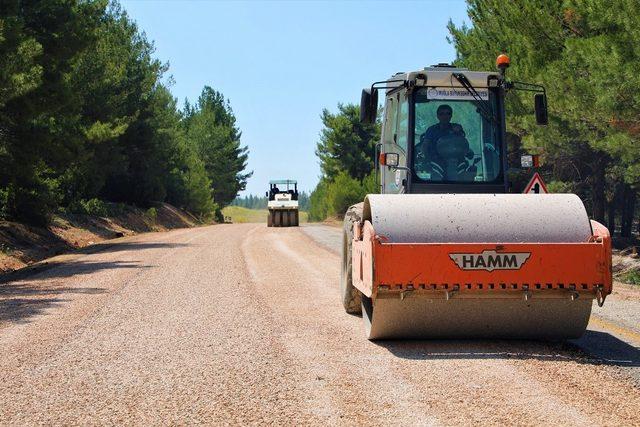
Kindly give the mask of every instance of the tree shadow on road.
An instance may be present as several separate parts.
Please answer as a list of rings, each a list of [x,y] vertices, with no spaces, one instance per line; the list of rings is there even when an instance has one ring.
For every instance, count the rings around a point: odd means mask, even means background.
[[[53,261],[4,275],[0,275],[0,290],[3,286],[7,286],[21,281],[32,282],[54,278],[60,278],[91,274],[101,270],[128,269],[137,269],[150,268],[150,265],[141,265],[136,261],[127,262],[119,261],[98,262],[86,261],[69,261],[62,260],[58,261]]]
[[[5,322],[18,323],[27,323],[29,318],[41,314],[48,309],[59,305],[67,300],[56,298],[49,298],[29,299],[18,298],[14,299],[0,300],[0,324]]]
[[[51,268],[46,270],[37,276],[24,279],[27,282],[35,282],[55,278],[66,278],[81,275],[89,275],[99,271],[106,270],[137,269],[147,269],[153,267],[150,265],[143,265],[136,261],[127,262],[119,261],[99,262],[79,261],[73,262],[63,262]]]
[[[92,253],[99,252],[104,253],[124,251],[137,251],[149,249],[156,249],[165,248],[172,249],[192,246],[187,243],[146,242],[112,242],[107,241],[92,245],[77,251],[79,253]]]
[[[34,284],[28,284],[24,283],[19,284],[0,286],[0,323],[6,322],[17,323],[25,323],[32,317],[41,314],[46,310],[54,307],[70,300],[59,297],[64,294],[102,294],[108,291],[102,288],[81,287],[41,286]]]
[[[90,287],[82,286],[84,281],[76,282],[76,286],[70,285],[65,279],[75,276],[86,276],[102,270],[137,269],[145,269],[153,267],[149,265],[143,265],[138,262],[124,262],[118,261],[106,262],[74,261],[64,262],[50,265],[42,271],[34,272],[6,283],[0,282],[0,322],[22,323],[26,322],[32,317],[43,313],[49,309],[70,301],[71,298],[64,298],[64,294],[88,294],[92,295],[108,293],[108,289],[97,287]]]
[[[523,340],[452,340],[376,341],[375,343],[400,358],[418,360],[461,359],[503,359],[526,360],[555,361],[568,361],[585,364],[621,366],[622,367],[640,367],[640,349],[607,333],[588,330],[581,339],[561,342],[554,342]]]

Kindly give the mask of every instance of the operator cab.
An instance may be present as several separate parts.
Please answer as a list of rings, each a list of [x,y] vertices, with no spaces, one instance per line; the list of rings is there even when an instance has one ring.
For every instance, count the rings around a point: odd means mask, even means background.
[[[297,180],[270,180],[269,183],[269,191],[266,192],[266,196],[268,199],[268,201],[273,201],[279,199],[288,200],[292,200],[297,201],[298,199]]]
[[[374,83],[370,89],[363,90],[361,106],[361,121],[373,123],[376,117],[378,89],[385,89],[383,125],[381,140],[377,147],[377,165],[382,193],[508,193],[505,133],[504,95],[512,88],[522,89],[504,78],[504,69],[508,66],[508,62],[502,65],[500,72],[474,72],[444,64],[440,64],[415,72],[397,73],[385,81]],[[536,92],[536,115],[540,124],[546,122],[546,97],[543,87],[520,83],[528,90]]]

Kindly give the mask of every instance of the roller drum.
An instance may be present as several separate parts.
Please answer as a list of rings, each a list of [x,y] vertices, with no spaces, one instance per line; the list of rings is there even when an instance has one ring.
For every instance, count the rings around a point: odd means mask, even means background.
[[[382,241],[392,243],[563,243],[586,242],[592,237],[591,225],[583,204],[577,196],[569,194],[535,195],[495,194],[435,194],[431,195],[367,195],[364,205],[364,219],[371,221],[376,234]],[[410,293],[402,298],[397,295],[378,295],[375,300],[363,297],[363,317],[368,339],[407,338],[475,338],[556,339],[577,338],[585,332],[589,318],[593,299],[586,294],[574,300],[566,296],[548,297],[534,296],[530,299],[506,297],[498,292],[491,294],[483,294],[482,298],[453,296],[449,299]]]
[[[501,298],[491,299],[431,299],[414,295],[404,298],[376,298],[374,310],[370,305],[372,301],[365,297],[363,304],[363,315],[367,337],[371,339],[414,339],[489,338],[512,339],[567,339],[578,338],[585,332],[591,312],[592,300],[586,298],[572,301],[568,298],[535,298],[530,300]]]
[[[507,194],[450,194],[432,195],[412,194],[410,195],[368,195],[365,200],[364,209],[364,218],[371,221],[376,233],[394,243],[453,243],[498,242],[503,243],[544,242],[586,242],[592,235],[590,222],[583,204],[577,196],[572,194],[547,194],[543,195]]]

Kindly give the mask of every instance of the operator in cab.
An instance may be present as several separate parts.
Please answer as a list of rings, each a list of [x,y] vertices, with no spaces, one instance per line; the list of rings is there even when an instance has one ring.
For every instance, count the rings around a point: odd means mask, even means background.
[[[439,139],[444,136],[455,135],[464,137],[465,133],[461,125],[456,123],[451,123],[453,112],[452,108],[447,104],[442,104],[437,109],[437,118],[439,122],[429,127],[420,139],[421,143],[426,144],[427,154],[436,154],[436,144]]]
[[[438,107],[436,112],[438,123],[431,126],[420,136],[420,143],[416,148],[416,168],[427,171],[432,181],[471,181],[475,175],[476,169],[473,164],[469,164],[469,159],[474,159],[474,153],[469,148],[465,133],[461,125],[451,122],[453,110],[449,104],[443,104]]]

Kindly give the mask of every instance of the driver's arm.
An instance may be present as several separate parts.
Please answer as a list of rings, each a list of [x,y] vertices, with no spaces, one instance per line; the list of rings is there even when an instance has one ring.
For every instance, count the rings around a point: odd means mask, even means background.
[[[466,135],[461,125],[459,124],[452,124],[452,127],[454,134],[459,135],[465,137]]]

